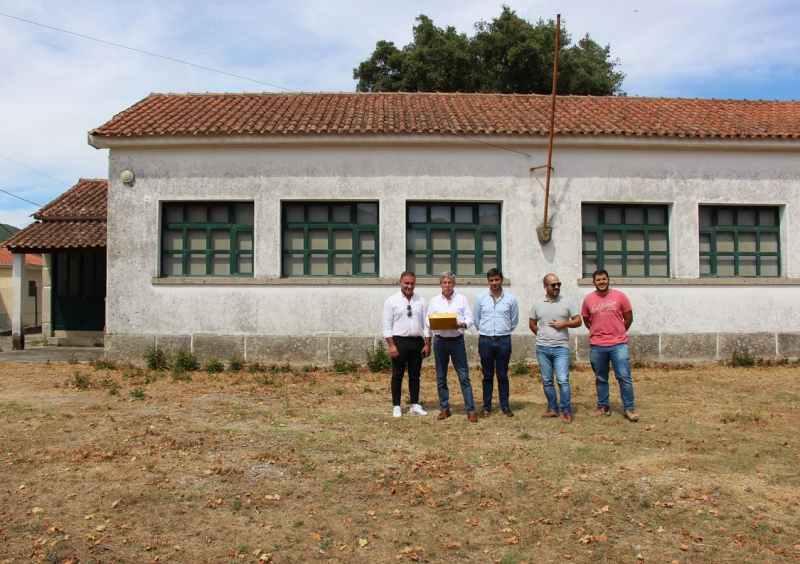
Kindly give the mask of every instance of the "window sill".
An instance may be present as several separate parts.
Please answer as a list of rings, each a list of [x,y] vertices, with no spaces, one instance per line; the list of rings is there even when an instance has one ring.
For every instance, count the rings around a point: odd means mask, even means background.
[[[394,286],[399,284],[399,278],[333,277],[275,278],[219,277],[153,277],[150,282],[156,286],[315,286]],[[487,285],[486,277],[457,277],[457,286],[483,286]],[[417,277],[417,286],[439,286],[439,277]],[[504,286],[510,286],[512,282],[508,279],[504,279]]]
[[[612,286],[777,286],[787,286],[800,285],[800,278],[679,278],[615,278],[611,277]],[[581,278],[577,280],[578,286],[593,286],[592,278]]]

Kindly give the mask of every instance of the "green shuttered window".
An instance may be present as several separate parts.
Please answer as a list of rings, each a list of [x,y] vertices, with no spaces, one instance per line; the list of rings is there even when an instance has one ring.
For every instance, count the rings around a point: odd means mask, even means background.
[[[780,262],[780,240],[779,209],[775,207],[747,207],[699,206],[699,256],[701,277],[779,277],[781,273]]]

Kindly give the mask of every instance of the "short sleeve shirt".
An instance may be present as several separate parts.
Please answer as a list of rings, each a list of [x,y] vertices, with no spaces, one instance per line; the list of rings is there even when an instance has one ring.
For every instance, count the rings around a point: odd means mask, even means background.
[[[569,335],[568,328],[556,329],[548,325],[552,320],[567,321],[580,314],[578,307],[568,298],[558,295],[554,301],[547,300],[546,296],[538,299],[533,303],[529,317],[536,320],[538,330],[536,342],[537,346],[556,347],[569,347]]]
[[[589,318],[591,324],[589,341],[591,345],[600,346],[614,346],[628,343],[627,333],[624,326],[623,313],[632,311],[631,303],[623,293],[610,288],[606,296],[601,297],[594,291],[584,298],[581,313],[582,317]]]

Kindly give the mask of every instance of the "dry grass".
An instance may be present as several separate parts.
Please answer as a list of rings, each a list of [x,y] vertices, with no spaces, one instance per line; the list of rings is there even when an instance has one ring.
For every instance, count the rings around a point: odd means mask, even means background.
[[[454,374],[450,376],[454,417],[438,423],[434,373],[428,369],[423,376],[423,403],[432,413],[426,417],[390,418],[389,375],[269,371],[256,374],[192,374],[190,381],[138,371],[94,369],[84,365],[28,366],[0,364],[0,562],[305,562],[323,560],[347,562],[517,562],[574,561],[784,562],[800,558],[800,375],[797,367],[747,368],[637,369],[634,374],[640,423],[624,422],[615,384],[612,388],[613,418],[588,418],[594,403],[593,377],[586,369],[572,373],[575,422],[571,425],[538,418],[545,405],[539,381],[529,375],[512,378],[513,420],[498,415],[474,425],[466,423]],[[472,370],[477,396],[481,381]]]

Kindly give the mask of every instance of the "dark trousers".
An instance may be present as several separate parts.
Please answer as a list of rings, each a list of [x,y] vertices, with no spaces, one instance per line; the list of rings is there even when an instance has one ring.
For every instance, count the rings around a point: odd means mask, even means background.
[[[509,401],[510,389],[508,377],[508,370],[511,354],[511,336],[496,339],[479,337],[479,353],[481,361],[483,376],[482,386],[483,390],[483,410],[492,411],[492,403],[494,378],[495,372],[497,377],[500,408],[505,409],[509,407]]]
[[[401,393],[403,376],[407,368],[408,374],[410,399],[412,404],[419,404],[420,376],[422,361],[422,350],[425,345],[425,340],[421,337],[402,337],[394,336],[393,340],[398,352],[398,358],[392,358],[392,375],[391,386],[393,406],[401,406]]]

